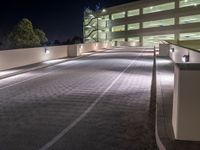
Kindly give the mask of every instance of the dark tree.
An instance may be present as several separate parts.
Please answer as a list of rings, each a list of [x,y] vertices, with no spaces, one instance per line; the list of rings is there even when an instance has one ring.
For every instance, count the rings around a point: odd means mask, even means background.
[[[39,37],[40,43],[40,45],[43,45],[47,43],[48,41],[48,40],[45,33],[40,29],[34,29],[35,34]]]
[[[72,42],[69,38],[68,40],[63,42],[62,45],[68,45],[72,44]]]
[[[73,45],[74,44],[79,44],[83,42],[83,39],[81,38],[82,37],[77,36],[73,37],[71,41]]]
[[[21,48],[30,47],[40,46],[40,38],[35,34],[32,23],[27,19],[25,18],[23,19],[18,23],[14,29],[9,35],[9,39],[13,47],[17,48]]]

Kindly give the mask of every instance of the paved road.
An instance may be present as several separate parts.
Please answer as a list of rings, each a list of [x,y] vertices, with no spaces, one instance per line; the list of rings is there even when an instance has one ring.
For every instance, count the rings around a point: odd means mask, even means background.
[[[94,150],[155,150],[156,148],[154,133],[154,121],[150,112],[150,92],[152,76],[152,69],[153,61],[151,53],[133,52],[131,48],[119,48],[100,53],[95,54],[80,59],[62,63],[52,67],[34,71],[6,79],[0,81],[0,150]]]

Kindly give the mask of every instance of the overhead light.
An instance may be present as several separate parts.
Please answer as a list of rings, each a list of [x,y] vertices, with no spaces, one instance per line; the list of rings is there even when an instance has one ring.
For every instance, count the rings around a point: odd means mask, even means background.
[[[49,54],[50,52],[46,47],[45,50],[45,54]]]
[[[153,7],[150,7],[150,9],[153,9]]]
[[[106,9],[102,9],[102,13],[106,12]]]
[[[173,48],[171,48],[170,51],[172,53],[174,53],[175,49]]]
[[[89,25],[85,27],[90,28],[93,27]]]
[[[197,6],[197,3],[195,3],[194,6]]]
[[[185,62],[189,62],[189,55],[185,55],[182,57],[182,61]]]

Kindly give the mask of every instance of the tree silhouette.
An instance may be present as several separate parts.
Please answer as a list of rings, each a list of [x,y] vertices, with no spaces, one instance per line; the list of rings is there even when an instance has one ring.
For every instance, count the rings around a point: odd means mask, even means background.
[[[31,21],[25,18],[23,18],[14,28],[12,32],[9,34],[8,38],[11,44],[11,47],[16,48],[20,48],[33,47],[40,46],[47,42],[49,40],[46,37],[45,33],[42,30],[38,29],[34,29]]]
[[[39,37],[40,43],[40,45],[43,45],[48,42],[48,40],[45,33],[40,29],[34,29],[35,34]]]

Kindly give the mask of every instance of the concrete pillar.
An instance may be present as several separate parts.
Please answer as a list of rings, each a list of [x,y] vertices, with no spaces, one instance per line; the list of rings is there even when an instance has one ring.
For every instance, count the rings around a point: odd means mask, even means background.
[[[179,9],[179,0],[176,0],[175,3],[175,8],[176,10]],[[179,25],[179,16],[175,16],[175,25]],[[177,42],[179,39],[179,32],[175,32],[175,41]]]
[[[170,44],[159,44],[159,56],[164,57],[166,57],[170,55]]]
[[[69,45],[68,50],[68,56],[71,57],[76,57],[81,55],[81,51],[80,53],[81,47],[80,48],[76,45]]]
[[[173,104],[173,111],[172,122],[175,138],[175,139],[180,140],[196,141],[200,141],[200,90],[199,92],[200,86],[200,69],[199,64],[189,64],[185,63],[187,64],[177,64],[175,67],[175,83],[174,87]]]

